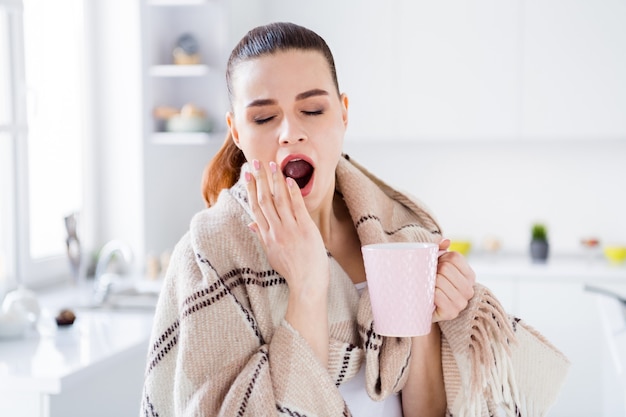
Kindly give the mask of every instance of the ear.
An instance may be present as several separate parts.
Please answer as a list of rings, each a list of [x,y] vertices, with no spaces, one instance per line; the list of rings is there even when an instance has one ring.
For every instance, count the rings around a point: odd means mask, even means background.
[[[347,127],[348,123],[348,114],[349,100],[346,94],[342,93],[340,97],[342,105],[342,118],[344,125],[344,127]]]
[[[238,131],[235,125],[234,115],[230,112],[227,112],[225,118],[226,118],[226,122],[231,134],[233,141],[238,148],[240,148],[239,144],[239,140]]]

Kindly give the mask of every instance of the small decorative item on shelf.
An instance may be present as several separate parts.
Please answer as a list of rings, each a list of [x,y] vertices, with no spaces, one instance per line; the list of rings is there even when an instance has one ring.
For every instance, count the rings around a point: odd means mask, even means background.
[[[157,106],[152,113],[156,123],[155,130],[159,132],[163,132],[167,130],[166,129],[167,121],[172,117],[179,114],[179,109],[171,106]]]
[[[213,125],[211,121],[203,110],[194,104],[188,103],[182,107],[180,111],[175,108],[167,106],[160,106],[155,109],[153,114],[157,122],[157,130],[169,132],[204,132],[208,133],[212,131]]]
[[[212,129],[212,124],[202,109],[192,104],[185,104],[182,108],[179,114],[174,115],[167,120],[166,130],[170,132],[210,132]]]
[[[538,263],[542,263],[546,262],[549,254],[549,245],[547,235],[547,231],[546,226],[540,223],[535,223],[532,227],[531,235],[530,250],[531,257],[533,262]]]
[[[175,65],[196,65],[200,64],[201,60],[198,43],[195,37],[192,34],[186,33],[180,36],[177,40],[176,45],[173,51],[173,60]]]

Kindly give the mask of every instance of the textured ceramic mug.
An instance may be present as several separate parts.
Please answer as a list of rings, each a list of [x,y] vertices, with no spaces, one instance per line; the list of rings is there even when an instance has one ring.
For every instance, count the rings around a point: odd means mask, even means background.
[[[445,252],[439,250],[438,245],[431,243],[396,242],[366,245],[361,248],[363,256],[374,321],[374,329],[378,334],[386,336],[408,337],[425,335],[430,332],[434,307],[434,294],[438,256]]]

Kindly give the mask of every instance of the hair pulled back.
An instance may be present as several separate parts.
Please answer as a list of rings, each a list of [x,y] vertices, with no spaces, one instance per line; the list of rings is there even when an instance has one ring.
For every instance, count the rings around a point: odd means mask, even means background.
[[[226,71],[226,81],[230,104],[232,110],[233,96],[232,76],[238,64],[253,59],[281,51],[294,50],[317,51],[321,53],[327,61],[335,87],[339,94],[339,89],[333,56],[326,42],[316,33],[309,29],[292,23],[282,22],[277,22],[255,28],[249,31],[234,48],[228,60]],[[229,131],[220,149],[211,160],[204,171],[202,179],[202,195],[208,207],[215,203],[222,189],[231,187],[237,182],[242,165],[246,162],[244,154],[235,144]]]

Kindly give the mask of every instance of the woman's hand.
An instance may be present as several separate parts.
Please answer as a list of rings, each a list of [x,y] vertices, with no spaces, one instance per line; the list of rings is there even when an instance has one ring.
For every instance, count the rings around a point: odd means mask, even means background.
[[[440,256],[437,271],[435,294],[435,311],[433,315],[433,322],[455,319],[467,305],[474,294],[473,286],[476,280],[475,274],[464,256],[457,252],[447,252]],[[450,245],[450,239],[444,239],[439,244],[439,250],[446,250]]]
[[[446,398],[441,357],[441,333],[438,325],[433,324],[430,333],[425,336],[417,336],[412,338],[410,372],[402,393],[403,416],[441,416],[445,414],[446,406]],[[439,258],[435,288],[435,311],[433,315],[433,322],[455,319],[467,305],[474,293],[475,274],[463,256],[457,252],[445,252]],[[439,244],[439,250],[447,250],[450,245],[450,239],[444,239]]]
[[[275,162],[269,162],[267,169],[257,160],[252,162],[252,172],[245,171],[249,203],[255,220],[249,226],[259,237],[272,267],[286,279],[289,289],[289,296],[285,319],[307,342],[323,366],[327,366],[328,360],[329,330],[327,312],[330,275],[329,262],[325,246],[319,230],[307,210],[299,188],[292,178],[285,179]]]
[[[249,202],[255,221],[248,226],[259,236],[272,267],[286,279],[291,291],[296,290],[319,288],[326,289],[329,279],[329,263],[324,243],[319,230],[308,213],[299,188],[293,179],[285,178],[275,162],[269,162],[266,168],[259,160],[252,160],[251,173],[245,172]]]

